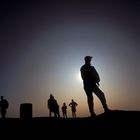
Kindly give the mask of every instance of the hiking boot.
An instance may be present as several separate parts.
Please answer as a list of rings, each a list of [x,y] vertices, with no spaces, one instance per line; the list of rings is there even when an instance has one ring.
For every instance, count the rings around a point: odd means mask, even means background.
[[[105,108],[105,113],[110,113],[111,111],[108,107],[106,110]]]

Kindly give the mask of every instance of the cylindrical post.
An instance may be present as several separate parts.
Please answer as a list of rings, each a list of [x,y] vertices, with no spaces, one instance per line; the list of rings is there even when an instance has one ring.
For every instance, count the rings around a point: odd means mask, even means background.
[[[32,104],[30,103],[22,103],[20,106],[20,118],[27,119],[33,118],[32,117]]]

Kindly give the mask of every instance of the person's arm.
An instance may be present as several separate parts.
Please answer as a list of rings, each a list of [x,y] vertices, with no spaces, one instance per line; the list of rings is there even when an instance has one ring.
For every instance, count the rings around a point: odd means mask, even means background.
[[[100,82],[100,78],[98,72],[96,70],[96,74],[97,82],[98,84]]]
[[[77,106],[78,105],[75,101],[75,105]]]
[[[50,107],[50,101],[48,99],[48,105],[47,103],[48,106],[48,110]]]
[[[100,83],[100,78],[98,72],[96,71],[97,84],[97,86],[100,86],[99,81]]]
[[[82,66],[80,70],[81,74],[81,77],[84,81],[84,77],[83,68]]]
[[[94,67],[92,67],[93,71],[93,75],[92,75],[94,79],[98,86],[99,86],[100,79],[99,75],[97,71]]]

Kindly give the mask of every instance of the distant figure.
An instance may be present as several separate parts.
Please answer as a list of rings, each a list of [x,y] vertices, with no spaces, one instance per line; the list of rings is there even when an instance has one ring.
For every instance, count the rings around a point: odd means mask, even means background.
[[[66,103],[63,103],[62,109],[63,117],[63,118],[67,118],[67,108]]]
[[[81,67],[80,72],[81,70],[81,76],[83,80],[84,89],[86,93],[87,97],[88,107],[89,105],[89,110],[91,114],[91,117],[96,117],[96,114],[94,112],[93,101],[93,97],[92,92],[94,92],[96,96],[100,99],[101,102],[105,112],[108,112],[109,111],[108,107],[106,103],[105,95],[104,94],[99,88],[99,86],[100,78],[98,73],[94,67],[95,66],[91,66],[91,62],[92,56],[86,56],[85,59],[85,64]]]
[[[60,117],[59,109],[59,105],[58,105],[57,101],[52,94],[50,94],[50,98],[48,99],[48,103],[49,115],[51,118],[51,113],[54,113],[54,117]]]
[[[76,108],[78,104],[72,99],[70,104],[68,105],[71,107],[72,115],[73,118],[76,118]]]
[[[5,97],[1,96],[0,107],[1,114],[2,118],[5,118],[6,116],[7,110],[9,106],[9,104],[7,100],[3,98]]]

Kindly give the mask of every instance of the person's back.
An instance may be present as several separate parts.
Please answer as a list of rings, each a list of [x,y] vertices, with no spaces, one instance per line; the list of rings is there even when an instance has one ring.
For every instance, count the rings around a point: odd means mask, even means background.
[[[7,100],[6,101],[2,95],[1,98],[0,105],[2,118],[5,118],[7,109],[9,106],[9,104]]]

